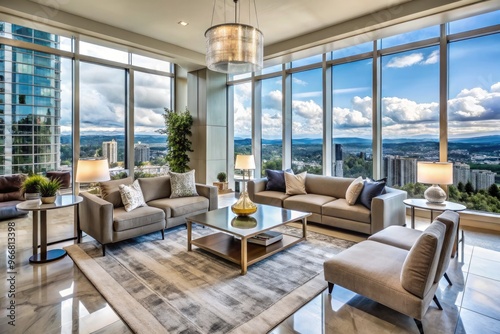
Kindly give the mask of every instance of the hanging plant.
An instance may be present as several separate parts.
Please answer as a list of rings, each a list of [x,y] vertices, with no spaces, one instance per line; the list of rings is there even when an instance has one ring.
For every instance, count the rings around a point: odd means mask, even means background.
[[[160,129],[156,131],[167,136],[167,151],[166,160],[171,171],[181,173],[188,171],[190,169],[188,165],[190,161],[188,154],[188,152],[193,152],[191,140],[188,138],[192,136],[191,128],[193,124],[193,118],[187,109],[183,112],[176,112],[173,110],[166,108],[163,115],[165,123],[165,129]]]

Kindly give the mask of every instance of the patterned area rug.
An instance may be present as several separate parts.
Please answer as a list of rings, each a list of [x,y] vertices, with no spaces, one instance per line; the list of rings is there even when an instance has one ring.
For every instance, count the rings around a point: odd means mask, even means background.
[[[165,235],[165,240],[161,240],[159,232],[115,244],[106,247],[106,256],[102,258],[101,247],[94,241],[65,247],[76,264],[135,333],[266,333],[326,288],[322,270],[324,260],[351,246],[353,242],[309,232],[308,239],[249,267],[247,275],[241,276],[238,266],[194,247],[192,252],[187,252],[186,229],[179,229]],[[193,238],[213,233],[211,229],[193,225]],[[283,227],[286,233],[299,235],[302,231],[292,227]]]

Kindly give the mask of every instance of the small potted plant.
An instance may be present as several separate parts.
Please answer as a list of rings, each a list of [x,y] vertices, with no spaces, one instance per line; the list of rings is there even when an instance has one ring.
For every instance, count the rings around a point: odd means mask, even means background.
[[[57,178],[50,180],[47,179],[41,182],[38,186],[38,192],[39,190],[41,196],[41,200],[43,204],[50,204],[54,203],[56,198],[57,192],[60,189],[61,185],[61,181]]]
[[[38,188],[39,184],[44,181],[48,179],[44,177],[44,176],[36,174],[34,174],[29,176],[23,181],[22,187],[24,194],[26,200],[40,199],[40,196]]]
[[[219,194],[220,193],[227,192],[228,188],[227,175],[225,172],[220,172],[217,174],[217,178],[219,182],[214,182],[213,185],[218,187]]]

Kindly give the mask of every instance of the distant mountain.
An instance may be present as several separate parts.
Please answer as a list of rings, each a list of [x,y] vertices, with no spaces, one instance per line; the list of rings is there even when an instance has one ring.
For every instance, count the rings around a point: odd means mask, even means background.
[[[473,144],[491,144],[500,143],[500,135],[491,135],[489,136],[474,137],[466,138],[460,138],[450,139],[449,142],[452,143]]]

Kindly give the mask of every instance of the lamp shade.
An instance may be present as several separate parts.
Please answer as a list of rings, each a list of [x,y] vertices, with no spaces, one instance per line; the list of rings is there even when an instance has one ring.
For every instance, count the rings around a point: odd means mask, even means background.
[[[453,184],[453,164],[448,162],[418,162],[417,167],[417,180],[419,183],[430,184]]]
[[[87,183],[107,181],[110,180],[109,168],[107,159],[101,159],[99,160],[79,160],[77,164],[77,168],[75,181],[81,183]]]
[[[254,169],[256,168],[255,163],[254,156],[252,155],[236,155],[235,169],[240,169],[245,170]]]

